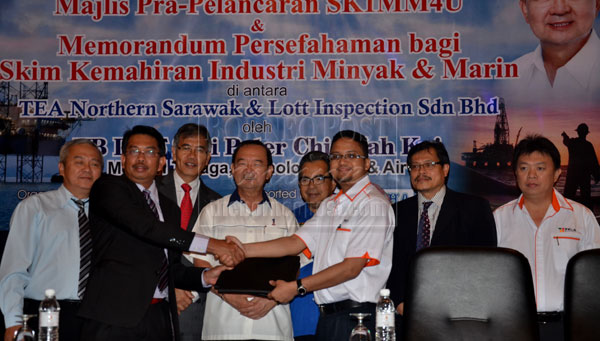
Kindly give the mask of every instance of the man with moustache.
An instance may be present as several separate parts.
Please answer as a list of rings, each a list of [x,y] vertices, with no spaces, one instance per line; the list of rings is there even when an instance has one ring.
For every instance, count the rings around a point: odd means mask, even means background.
[[[0,268],[0,307],[4,315],[7,328],[4,337],[4,341],[12,341],[16,332],[21,326],[20,314],[37,314],[39,305],[46,289],[51,288],[56,291],[56,297],[61,307],[59,318],[59,338],[65,341],[78,340],[83,320],[76,315],[81,300],[84,296],[90,263],[91,239],[87,217],[89,208],[88,199],[91,187],[100,176],[103,166],[103,157],[94,143],[86,139],[75,139],[64,144],[59,153],[59,172],[63,179],[63,184],[56,190],[41,193],[23,200],[16,208],[11,219],[10,229]],[[37,330],[37,322],[30,320],[33,330]]]
[[[512,164],[517,184],[522,193],[520,197],[496,209],[494,213],[497,229],[499,246],[515,249],[524,255],[529,261],[535,288],[539,330],[541,341],[564,339],[562,316],[565,272],[569,259],[577,253],[589,249],[600,247],[600,227],[592,212],[585,206],[564,197],[553,187],[560,175],[560,153],[554,144],[546,138],[538,135],[533,135],[521,140],[515,148]]]
[[[594,21],[600,10],[600,0],[550,0],[546,1],[532,0],[519,0],[519,5],[526,21],[530,26],[533,33],[539,39],[540,43],[536,50],[521,57],[514,61],[517,65],[520,78],[518,83],[509,82],[510,86],[516,95],[525,94],[536,101],[540,96],[550,99],[561,99],[572,96],[582,99],[596,99],[600,89],[600,78],[595,76],[600,73],[600,40],[593,27]]]
[[[211,140],[209,132],[205,126],[193,123],[189,123],[180,127],[174,137],[171,149],[175,165],[175,169],[165,176],[156,178],[156,184],[159,192],[177,204],[180,209],[181,221],[180,227],[187,231],[191,231],[197,219],[198,215],[205,205],[212,201],[219,199],[221,196],[204,184],[201,180],[200,175],[208,164],[211,157]],[[175,289],[179,318],[181,341],[196,341],[201,339],[202,327],[206,297],[207,293]],[[193,257],[184,253],[181,259],[182,263],[187,266],[193,266]]]
[[[384,288],[391,266],[394,220],[393,212],[387,195],[370,181],[368,174],[370,163],[368,156],[368,143],[365,136],[350,130],[339,131],[333,138],[329,155],[331,174],[341,190],[337,194],[324,200],[319,207],[314,217],[305,223],[296,234],[268,242],[244,244],[247,257],[278,257],[297,254],[302,251],[314,255],[314,267],[312,276],[290,282],[279,280],[271,282],[276,286],[269,296],[280,303],[290,302],[296,295],[303,296],[313,291],[320,311],[315,339],[325,341],[347,339],[357,322],[349,313],[370,313],[372,318],[366,320],[366,325],[374,336],[375,308],[380,289]]]
[[[329,163],[329,158],[327,154],[319,151],[311,151],[303,156],[299,164],[298,181],[301,197],[306,204],[295,209],[294,214],[299,224],[301,225],[312,217],[316,212],[322,201],[332,194],[336,186],[335,182],[330,174]]]
[[[202,211],[193,230],[198,233],[217,238],[223,238],[228,235],[236,237],[243,242],[252,242],[268,240],[290,235],[296,232],[298,225],[291,211],[276,200],[268,197],[264,189],[265,184],[269,181],[274,171],[271,151],[260,140],[247,140],[240,143],[235,150],[232,157],[231,171],[237,188],[233,193],[206,205]],[[206,310],[211,313],[204,315],[203,340],[292,340],[292,326],[289,307],[287,304],[278,305],[274,300],[256,296],[240,294],[220,294],[211,291],[207,296]],[[209,266],[217,263],[212,256],[198,256],[195,264],[199,266]]]
[[[491,209],[488,201],[482,198],[454,191],[446,187],[450,170],[449,156],[443,143],[436,141],[424,141],[410,148],[407,159],[411,185],[417,195],[394,204],[396,223],[394,234],[394,240],[392,268],[388,282],[392,299],[397,305],[397,312],[402,315],[408,271],[417,251],[430,246],[496,246],[496,229]],[[398,318],[396,329],[401,335],[402,319]]]
[[[322,201],[331,195],[336,186],[335,182],[330,174],[328,154],[318,151],[312,151],[303,156],[299,164],[298,182],[301,196],[306,204],[294,210],[294,214],[300,226],[313,217]],[[309,293],[302,297],[296,297],[290,304],[294,333],[294,337],[296,341],[303,341],[314,340],[319,314],[319,309],[315,302],[313,293]],[[299,279],[312,275],[313,271],[313,263],[310,259],[307,264],[303,265],[300,270]]]
[[[223,267],[217,267],[209,270],[183,266],[180,261],[182,251],[215,254],[223,264],[235,265],[244,258],[243,252],[235,245],[180,229],[180,216],[178,206],[156,190],[155,177],[166,164],[164,137],[155,129],[148,126],[135,126],[123,134],[121,162],[124,176],[102,175],[90,191],[90,218],[93,240],[92,270],[79,314],[85,319],[81,338],[87,341],[102,340],[146,340],[159,341],[179,339],[175,292],[175,287],[187,290],[205,291],[207,287],[215,283]]]

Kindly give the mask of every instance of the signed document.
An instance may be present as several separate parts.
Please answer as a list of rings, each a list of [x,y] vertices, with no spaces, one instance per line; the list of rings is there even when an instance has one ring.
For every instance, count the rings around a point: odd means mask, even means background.
[[[277,280],[294,281],[297,277],[301,259],[297,256],[286,256],[279,258],[248,258],[236,266],[234,269],[223,271],[214,287],[220,293],[247,294],[266,297],[274,287],[269,284],[269,280]]]

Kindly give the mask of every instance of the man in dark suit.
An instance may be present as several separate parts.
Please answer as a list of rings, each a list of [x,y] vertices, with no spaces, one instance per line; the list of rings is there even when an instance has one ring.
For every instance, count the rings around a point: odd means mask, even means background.
[[[124,176],[103,175],[92,188],[90,195],[90,219],[93,242],[92,270],[79,314],[86,319],[83,328],[82,339],[87,341],[102,340],[179,340],[179,335],[174,288],[203,291],[216,281],[223,267],[218,267],[208,270],[183,266],[180,261],[182,252],[212,253],[223,263],[232,267],[244,258],[243,252],[235,245],[198,235],[180,228],[180,218],[178,206],[157,191],[154,178],[166,164],[164,139],[156,129],[146,126],[135,126],[123,135],[121,160]]]
[[[415,146],[409,151],[407,159],[412,187],[417,195],[394,204],[394,211],[396,216],[392,268],[388,282],[392,298],[396,305],[399,314],[403,314],[403,306],[408,269],[417,251],[423,247],[436,246],[496,246],[497,240],[495,224],[491,209],[487,200],[477,197],[453,191],[446,187],[450,166],[449,156],[443,144],[436,141],[424,141]],[[401,319],[398,319],[397,331],[401,329]]]
[[[191,231],[202,208],[210,202],[222,198],[219,194],[208,187],[200,179],[201,174],[210,161],[211,155],[211,141],[209,132],[205,126],[193,123],[189,123],[180,127],[174,137],[171,150],[176,168],[167,175],[156,179],[156,184],[159,192],[178,205],[181,219],[180,227],[187,231]],[[201,339],[206,297],[206,293],[179,289],[175,289],[179,319],[181,341],[197,341]],[[193,266],[193,259],[188,255],[181,256],[181,262],[186,266]]]

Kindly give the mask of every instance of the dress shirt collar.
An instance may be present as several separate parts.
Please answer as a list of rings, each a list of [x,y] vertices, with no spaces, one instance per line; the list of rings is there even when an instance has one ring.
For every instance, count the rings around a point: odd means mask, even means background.
[[[141,192],[145,192],[143,191],[148,190],[152,199],[155,203],[157,206],[159,201],[158,191],[156,186],[155,181],[153,181],[150,187],[146,189],[143,185],[136,183],[135,183],[138,188]]]
[[[336,202],[339,198],[341,198],[345,197],[351,201],[352,201],[367,187],[371,184],[370,180],[368,175],[366,175],[362,178],[352,186],[349,190],[345,192],[340,189],[335,198]]]
[[[552,200],[550,208],[554,211],[553,215],[563,209],[574,211],[572,206],[554,187],[552,195]],[[524,210],[524,203],[525,199],[522,193],[514,206],[513,210],[518,209]]]
[[[589,39],[579,52],[569,60],[569,62],[564,66],[582,86],[587,89],[592,81],[592,77],[599,77],[591,73],[590,72],[590,63],[600,52],[600,40],[593,28],[589,38]]]
[[[57,208],[63,208],[69,206],[74,207],[78,212],[79,208],[76,203],[70,199],[79,200],[83,200],[86,214],[89,206],[89,198],[80,199],[74,196],[63,184],[59,187],[57,191],[58,195],[57,199],[54,203]]]
[[[530,79],[532,77],[534,72],[536,71],[541,73],[546,74],[546,73],[543,60],[542,51],[541,45],[538,45],[535,50],[532,56],[532,60],[533,68],[530,74],[529,75]]]
[[[231,195],[227,207],[231,206],[232,204],[236,202],[245,203],[241,198],[239,195],[237,188]],[[268,196],[264,190],[262,192],[262,201],[258,204],[260,205],[266,202],[267,203],[271,206]]]
[[[182,190],[181,187],[182,184],[186,183],[179,175],[176,171],[177,170],[173,170],[174,180],[176,189],[178,190]],[[190,185],[192,191],[193,191],[198,188],[200,184],[200,180],[197,176],[194,180],[186,184]]]
[[[423,196],[422,193],[418,192],[418,204],[420,209],[421,209],[424,202],[428,201],[432,201],[435,206],[440,207],[441,207],[446,193],[446,187],[445,185],[431,198],[433,199],[428,199]]]
[[[583,47],[562,67],[556,71],[564,70],[570,74],[583,88],[588,88],[593,78],[598,76],[589,72],[590,64],[600,52],[600,39],[593,28],[592,30],[589,39]],[[541,45],[538,45],[533,54],[533,60],[532,62],[537,72],[541,72],[546,75],[542,53]],[[529,76],[529,77],[533,76],[533,69]]]
[[[73,203],[73,205],[71,205],[72,201],[69,199],[74,198],[74,197],[63,184],[58,188],[57,193],[57,200],[51,202],[51,204],[56,205],[56,208],[63,208],[67,206],[71,206],[76,207],[77,205]]]
[[[158,212],[160,222],[164,222],[164,218],[160,204],[159,194],[157,188],[155,181],[153,179],[153,181],[151,185],[147,190],[143,185],[136,183],[135,183],[138,188],[142,193],[146,190],[150,191],[150,196],[154,203]]]

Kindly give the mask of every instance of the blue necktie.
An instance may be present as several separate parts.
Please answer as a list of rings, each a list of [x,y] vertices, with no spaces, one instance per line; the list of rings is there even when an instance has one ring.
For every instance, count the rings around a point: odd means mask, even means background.
[[[423,248],[429,247],[430,243],[430,228],[431,230],[430,222],[428,214],[428,209],[433,202],[431,201],[427,201],[423,203],[423,208],[421,216],[419,222],[417,240],[416,250],[418,251]]]

